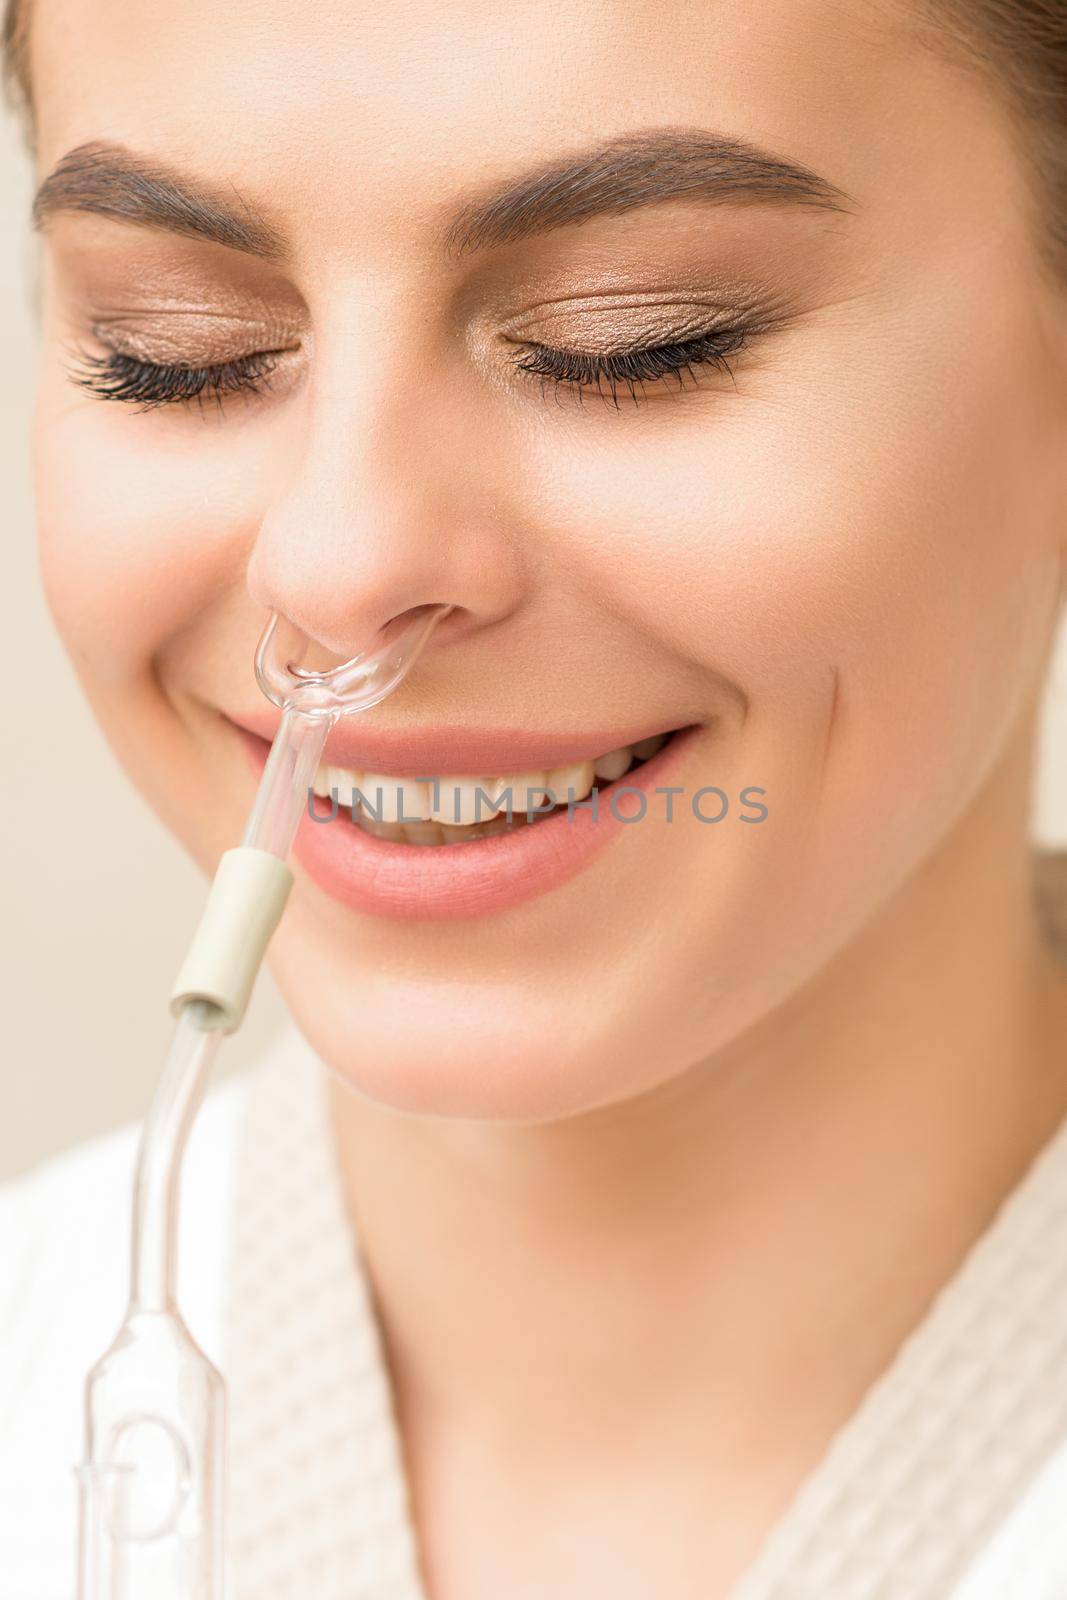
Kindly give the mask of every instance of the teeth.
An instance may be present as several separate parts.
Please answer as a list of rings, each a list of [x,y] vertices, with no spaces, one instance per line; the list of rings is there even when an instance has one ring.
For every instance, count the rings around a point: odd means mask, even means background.
[[[533,811],[544,801],[547,785],[547,774],[544,770],[500,777],[493,780],[490,791],[498,799],[498,811],[506,811],[509,791],[513,817],[525,816],[528,806]]]
[[[358,787],[361,780],[360,774],[332,766],[320,765],[317,770],[312,785],[315,794],[324,798],[330,798],[332,790],[337,790],[338,805],[346,807],[350,805],[353,786]]]
[[[493,780],[489,778],[442,778],[437,785],[437,806],[433,805],[433,785],[429,785],[430,793],[429,802],[432,808],[429,814],[435,821],[445,825],[466,827],[489,820],[495,808],[492,802]]]
[[[633,756],[629,747],[624,747],[598,757],[593,763],[593,770],[596,778],[609,782],[615,781],[628,770],[632,762]]]
[[[517,797],[513,786],[518,780],[508,776],[497,776],[483,780],[483,787],[490,797],[492,801],[493,810],[499,815],[506,811],[508,799],[508,790],[512,788],[512,808],[514,812],[519,809]]]
[[[444,842],[442,826],[432,821],[422,821],[404,825],[402,831],[408,843],[418,845],[439,845]]]
[[[430,820],[431,815],[431,785],[413,780],[378,774],[366,773],[360,785],[365,810],[368,806],[383,821],[405,823]]]
[[[359,826],[376,837],[393,842],[406,842],[404,826],[395,822],[377,821],[362,810],[359,813]]]
[[[435,785],[397,776],[358,772],[322,763],[316,771],[311,788],[317,796],[328,799],[335,790],[339,809],[349,810],[355,789],[366,803],[357,807],[357,823],[379,838],[422,845],[460,843],[505,832],[509,826],[506,814],[509,790],[513,826],[526,824],[528,806],[535,818],[549,789],[558,807],[585,800],[597,782],[610,783],[622,776],[635,761],[645,760],[662,748],[668,735],[657,735],[631,746],[622,747],[587,761],[572,763],[553,769],[490,777],[456,776],[440,778],[436,786],[437,802],[434,806]]]
[[[587,761],[549,770],[547,777],[547,784],[558,804],[564,805],[569,801],[576,802],[585,799],[592,789],[594,782],[594,768],[591,762]]]
[[[461,826],[451,826],[441,825],[442,843],[447,846],[468,843],[479,836],[480,830],[472,826],[467,827]]]

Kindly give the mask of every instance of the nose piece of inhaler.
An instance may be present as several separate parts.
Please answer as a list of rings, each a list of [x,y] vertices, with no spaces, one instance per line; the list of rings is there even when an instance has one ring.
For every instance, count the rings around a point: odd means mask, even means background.
[[[435,626],[452,608],[446,605],[422,605],[390,619],[361,653],[341,663],[312,668],[308,663],[315,650],[305,634],[279,613],[273,612],[262,636],[255,657],[255,673],[262,692],[279,708],[307,715],[344,716],[367,709],[385,699],[406,676]]]
[[[437,623],[453,608],[440,605],[415,608],[388,623],[362,653],[338,665],[310,666],[314,650],[305,636],[275,612],[255,653],[255,673],[262,690],[283,712],[240,846],[222,855],[204,913],[170,999],[178,1024],[142,1134],[134,1187],[130,1302],[119,1333],[85,1380],[85,1462],[76,1470],[80,1489],[79,1600],[224,1600],[225,1384],[186,1326],[175,1299],[178,1183],[183,1152],[206,1086],[207,1071],[222,1036],[238,1028],[267,944],[283,910],[292,880],[286,861],[330,727],[336,719],[378,704],[403,681]]]
[[[330,727],[338,718],[366,710],[388,696],[406,676],[434,627],[450,607],[425,605],[391,620],[362,653],[340,664],[316,668],[305,664],[314,651],[305,635],[275,612],[269,621],[256,653],[255,672],[261,689],[283,713],[241,844],[221,857],[204,916],[170,996],[175,1016],[194,998],[215,1006],[214,1026],[231,1033],[240,1024],[259,965],[285,903],[293,877],[285,864]]]

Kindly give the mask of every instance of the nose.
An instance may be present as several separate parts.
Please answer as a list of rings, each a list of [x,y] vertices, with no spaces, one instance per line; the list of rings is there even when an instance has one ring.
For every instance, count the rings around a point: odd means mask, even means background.
[[[309,400],[286,456],[287,472],[261,519],[246,571],[247,590],[259,605],[282,612],[310,638],[341,658],[357,654],[386,623],[414,607],[445,603],[455,608],[444,625],[450,637],[499,622],[522,602],[525,581],[519,551],[522,546],[494,482],[500,459],[472,444],[479,432],[457,404],[442,404],[437,382],[428,385],[432,399],[412,400],[410,382],[392,397],[371,385]]]

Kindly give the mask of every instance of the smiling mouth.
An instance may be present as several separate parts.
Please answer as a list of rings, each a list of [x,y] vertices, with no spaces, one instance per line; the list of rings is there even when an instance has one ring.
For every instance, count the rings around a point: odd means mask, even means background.
[[[536,827],[553,814],[592,800],[660,752],[679,730],[671,730],[585,760],[550,769],[491,776],[404,777],[358,771],[323,763],[313,779],[314,794],[326,805],[314,808],[321,818],[335,814],[382,841],[422,846],[459,845],[502,835],[519,828]]]

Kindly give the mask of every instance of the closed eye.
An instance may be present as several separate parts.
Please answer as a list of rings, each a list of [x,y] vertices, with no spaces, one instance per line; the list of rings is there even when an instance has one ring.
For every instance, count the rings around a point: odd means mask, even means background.
[[[746,350],[752,329],[740,327],[720,327],[684,340],[670,341],[602,354],[554,348],[540,343],[528,344],[523,355],[511,361],[516,369],[551,383],[556,391],[567,387],[580,395],[591,389],[618,408],[620,388],[626,390],[636,405],[647,386],[676,376],[679,390],[684,388],[687,373],[695,387],[700,369],[714,369],[734,379],[733,362]],[[80,353],[72,381],[101,399],[129,404],[144,412],[164,405],[212,399],[220,409],[225,398],[241,393],[260,394],[269,390],[271,376],[284,350],[256,352],[211,364],[154,363],[114,349],[102,355]]]
[[[213,399],[220,408],[224,397],[243,392],[260,393],[269,388],[271,374],[283,351],[257,352],[213,364],[195,365],[150,362],[112,349],[103,355],[81,353],[72,377],[77,384],[102,399],[132,404],[143,411],[168,404]]]
[[[697,383],[696,369],[712,368],[725,373],[733,380],[732,360],[745,349],[751,329],[736,327],[713,329],[689,339],[648,345],[602,355],[554,348],[541,344],[528,345],[525,355],[512,361],[516,369],[552,381],[557,389],[564,385],[581,391],[593,388],[606,400],[605,383],[612,402],[618,410],[618,388],[625,387],[636,404],[644,386],[677,375],[679,389],[683,388],[686,373]]]

